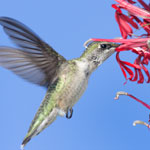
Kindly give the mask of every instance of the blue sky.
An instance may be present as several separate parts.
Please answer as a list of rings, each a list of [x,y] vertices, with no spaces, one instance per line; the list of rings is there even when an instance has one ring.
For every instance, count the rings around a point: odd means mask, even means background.
[[[72,119],[68,120],[65,118],[58,117],[56,121],[39,135],[32,139],[25,148],[27,150],[71,150],[95,150],[99,149],[104,150],[134,150],[146,149],[149,147],[150,131],[145,127],[139,125],[135,127],[132,126],[132,122],[138,119],[146,121],[148,120],[149,111],[138,103],[125,96],[119,98],[121,100],[115,101],[114,99],[116,92],[121,90],[126,91],[142,99],[148,103],[150,103],[150,97],[149,93],[150,85],[145,83],[140,84],[128,82],[125,86],[123,84],[125,80],[117,63],[114,54],[92,74],[86,91],[79,101],[74,107],[74,113]],[[114,11],[111,7],[113,0],[102,1],[100,0],[78,0],[74,1],[66,0],[61,1],[59,0],[28,0],[24,1],[16,0],[11,1],[6,0],[1,2],[0,16],[8,16],[16,19],[24,23],[32,29],[44,40],[48,43],[67,59],[71,59],[75,57],[79,57],[84,50],[83,43],[90,38],[115,38],[120,36],[119,30],[114,18]],[[0,68],[0,97],[1,107],[0,112],[1,116],[0,131],[0,149],[5,150],[19,150],[22,141],[37,110],[46,92],[44,88],[34,85],[23,80],[7,70]],[[14,46],[11,42],[0,27],[0,45],[5,45]],[[131,55],[128,51],[121,56],[125,59],[130,59],[135,55]]]

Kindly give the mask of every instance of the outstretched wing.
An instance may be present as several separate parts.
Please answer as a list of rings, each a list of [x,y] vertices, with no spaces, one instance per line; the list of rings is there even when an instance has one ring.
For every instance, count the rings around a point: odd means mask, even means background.
[[[0,25],[2,25],[5,32],[9,37],[16,45],[20,47],[20,49],[14,48],[4,47],[0,47],[0,66],[4,67],[11,70],[12,71],[16,74],[29,81],[42,86],[45,86],[50,85],[54,77],[56,77],[59,66],[66,61],[66,59],[58,54],[53,48],[46,43],[41,40],[35,33],[23,24],[19,22],[16,20],[6,17],[0,17]]]

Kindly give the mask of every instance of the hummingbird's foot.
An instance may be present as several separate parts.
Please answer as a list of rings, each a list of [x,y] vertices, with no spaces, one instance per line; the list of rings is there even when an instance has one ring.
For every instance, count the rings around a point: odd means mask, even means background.
[[[73,110],[74,109],[70,108],[67,110],[66,117],[67,119],[71,119],[73,114]]]

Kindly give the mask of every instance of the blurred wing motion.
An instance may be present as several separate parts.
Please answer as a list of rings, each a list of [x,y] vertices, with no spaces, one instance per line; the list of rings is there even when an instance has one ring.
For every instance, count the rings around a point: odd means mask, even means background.
[[[13,19],[6,17],[0,17],[0,25],[2,25],[5,32],[9,37],[16,45],[20,47],[20,49],[14,48],[4,47],[0,47],[0,66],[4,67],[10,70],[16,74],[29,81],[36,84],[43,86],[48,86],[57,75],[57,71],[59,67],[62,63],[66,61],[66,59],[58,54],[54,49],[44,42],[32,31],[27,27],[21,23]]]

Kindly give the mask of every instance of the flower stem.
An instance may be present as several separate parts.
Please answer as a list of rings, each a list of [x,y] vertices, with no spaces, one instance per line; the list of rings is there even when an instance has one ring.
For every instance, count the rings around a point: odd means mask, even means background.
[[[120,91],[116,93],[116,97],[113,99],[119,99],[120,94],[121,95],[125,95],[130,97],[143,105],[147,108],[150,109],[150,105],[149,105],[141,100],[140,100],[134,96],[126,92]]]

